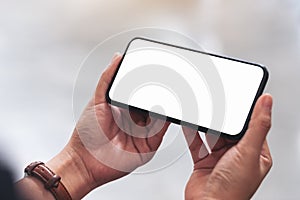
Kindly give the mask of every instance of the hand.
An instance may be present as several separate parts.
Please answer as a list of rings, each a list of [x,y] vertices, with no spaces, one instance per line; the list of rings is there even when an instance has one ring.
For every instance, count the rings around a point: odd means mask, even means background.
[[[68,144],[60,154],[46,164],[63,178],[62,180],[74,199],[81,198],[91,190],[103,184],[124,176],[131,172],[138,167],[146,163],[151,159],[161,143],[169,124],[161,120],[152,118],[148,115],[141,113],[133,112],[109,105],[106,101],[105,95],[109,85],[121,59],[121,55],[116,55],[107,69],[103,73],[96,89],[95,96],[89,103],[79,119],[73,134]],[[74,172],[70,173],[70,166]]]
[[[187,141],[190,145],[190,152],[192,156],[194,164],[194,170],[187,184],[185,192],[185,196],[187,200],[194,199],[250,199],[255,192],[270,169],[272,165],[272,160],[266,139],[266,137],[271,125],[271,115],[272,99],[270,95],[264,95],[260,97],[255,106],[248,129],[242,139],[237,142],[231,141],[223,138],[219,138],[215,146],[211,147],[212,154],[209,154],[202,142],[198,132],[185,127],[183,129]],[[216,140],[215,136],[206,134],[207,143],[211,145],[213,140]]]

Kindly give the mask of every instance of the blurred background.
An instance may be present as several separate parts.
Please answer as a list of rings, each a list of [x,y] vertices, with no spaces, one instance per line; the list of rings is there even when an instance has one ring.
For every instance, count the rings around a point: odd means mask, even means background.
[[[275,165],[255,195],[252,199],[300,199],[300,175],[298,171],[300,167],[300,92],[299,88],[300,82],[300,0],[271,0],[267,1],[251,0],[230,0],[226,1],[212,0],[114,0],[107,1],[73,0],[16,1],[0,0],[0,86],[1,90],[0,107],[0,151],[3,159],[9,163],[17,180],[23,176],[23,168],[32,161],[37,160],[47,161],[62,149],[68,140],[75,125],[73,118],[72,97],[74,85],[81,63],[90,51],[100,42],[112,35],[132,28],[149,27],[165,28],[180,32],[191,37],[209,51],[264,64],[269,68],[270,78],[266,91],[274,96],[273,125],[268,137]],[[184,186],[192,169],[191,159],[186,152],[178,161],[166,168],[152,173],[131,175],[97,189],[84,198],[89,199],[183,199]]]

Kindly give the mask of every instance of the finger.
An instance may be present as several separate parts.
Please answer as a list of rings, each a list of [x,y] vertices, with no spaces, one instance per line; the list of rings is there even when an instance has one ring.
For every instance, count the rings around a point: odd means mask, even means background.
[[[211,133],[206,133],[205,137],[207,142],[207,144],[209,147],[211,151],[212,152],[217,151],[222,148],[226,145],[226,143],[225,139],[220,137],[220,135],[210,134]]]
[[[182,126],[182,129],[191,154],[194,164],[198,163],[200,161],[206,157],[209,153],[204,144],[197,130],[192,129],[184,126]]]
[[[148,143],[151,148],[151,150],[157,150],[160,145],[167,130],[170,124],[171,123],[163,120],[158,119],[155,121],[155,125],[152,126],[157,126],[162,128],[155,134],[151,136],[146,138],[146,139]],[[150,132],[149,135],[151,135]]]
[[[251,148],[258,152],[259,155],[260,153],[267,134],[271,126],[271,116],[272,102],[272,98],[270,95],[266,94],[266,95],[261,96],[258,100],[254,108],[249,125],[248,129],[238,145],[242,148],[242,147]]]
[[[134,109],[129,108],[129,113],[131,118],[134,122],[135,123],[141,126],[146,126],[148,121],[149,116],[149,112],[141,111]]]
[[[218,134],[213,134],[207,133],[206,136],[206,140],[208,145],[211,150],[211,152],[215,152],[218,151],[223,148],[229,148],[234,145],[239,141],[235,140],[229,140],[225,138]]]
[[[106,102],[106,93],[109,86],[115,73],[115,72],[119,65],[120,61],[122,57],[119,53],[116,53],[113,57],[111,62],[107,68],[102,74],[97,86],[95,94],[95,104]]]
[[[260,161],[262,173],[263,175],[267,174],[270,169],[271,169],[272,165],[273,161],[272,163],[272,158],[269,148],[267,141],[268,140],[265,140],[262,147]]]

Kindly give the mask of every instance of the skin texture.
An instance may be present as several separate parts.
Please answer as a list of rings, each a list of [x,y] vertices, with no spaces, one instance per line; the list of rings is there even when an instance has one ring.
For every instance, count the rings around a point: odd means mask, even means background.
[[[94,188],[119,178],[123,177],[138,167],[146,163],[151,159],[161,143],[164,135],[170,123],[165,123],[157,119],[153,119],[143,113],[127,112],[127,110],[112,106],[107,103],[105,96],[106,92],[119,63],[121,59],[121,55],[115,55],[111,63],[102,75],[96,89],[95,95],[84,111],[75,129],[67,148],[77,156],[81,161],[86,169],[85,182],[89,187],[87,192],[77,195],[81,197]],[[158,133],[152,137],[148,137],[152,128],[156,126],[161,128]],[[113,166],[108,166],[101,160],[108,161],[113,160],[116,162],[109,163]],[[144,137],[134,137],[134,135],[139,135]],[[128,155],[126,152],[134,153]],[[120,168],[121,170],[115,169],[114,167]],[[73,196],[77,196],[76,192]],[[95,123],[98,126],[94,127]]]
[[[151,160],[162,141],[169,124],[162,120],[151,118],[148,114],[134,112],[112,106],[106,102],[105,94],[121,59],[121,55],[115,55],[109,65],[100,78],[94,96],[84,110],[68,143],[60,153],[45,164],[63,179],[60,179],[74,199],[80,199],[95,188],[124,176]],[[243,138],[238,142],[220,138],[212,148],[212,154],[208,153],[201,140],[198,133],[188,128],[183,127],[184,134],[188,143],[194,163],[194,170],[186,186],[185,195],[186,199],[249,199],[254,193],[271,167],[272,163],[270,152],[265,138],[270,127],[272,99],[269,95],[264,95],[258,101],[255,107],[248,130]],[[41,182],[33,177],[27,177],[22,179],[16,184],[22,193],[23,199],[54,199],[51,193],[45,190]],[[207,135],[207,140],[209,144],[214,140],[213,136]]]
[[[243,138],[239,141],[231,141],[220,137],[217,142],[211,149],[212,153],[209,154],[197,132],[183,126],[183,130],[187,141],[191,142],[190,151],[194,164],[194,169],[185,189],[185,196],[187,200],[198,199],[250,199],[257,189],[269,171],[272,165],[272,160],[266,139],[267,134],[271,126],[271,117],[272,99],[270,95],[264,95],[260,97],[255,106],[248,129]],[[216,138],[211,135],[205,135],[209,146]]]
[[[113,180],[123,177],[138,167],[150,161],[156,151],[161,143],[169,124],[161,120],[152,118],[147,114],[130,111],[109,105],[106,101],[105,94],[122,57],[118,54],[113,57],[111,63],[102,75],[97,86],[94,96],[83,112],[78,122],[70,140],[64,149],[54,158],[47,162],[47,166],[62,177],[62,181],[71,195],[73,199],[80,199],[93,189]],[[32,177],[27,177],[19,182],[18,185],[22,191],[26,191],[26,185],[40,187],[42,185]],[[25,192],[24,197],[26,196],[30,199],[53,199],[53,197],[44,191],[41,196],[37,196],[33,193]]]

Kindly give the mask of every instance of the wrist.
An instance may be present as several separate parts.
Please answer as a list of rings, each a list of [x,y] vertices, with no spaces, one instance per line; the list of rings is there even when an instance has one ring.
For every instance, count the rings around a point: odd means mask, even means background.
[[[57,155],[45,164],[53,171],[53,172],[61,177],[61,181],[73,199],[80,199],[88,193],[93,189],[91,182],[90,176],[86,168],[84,163],[81,158],[77,153],[67,146],[65,149],[64,149]]]

